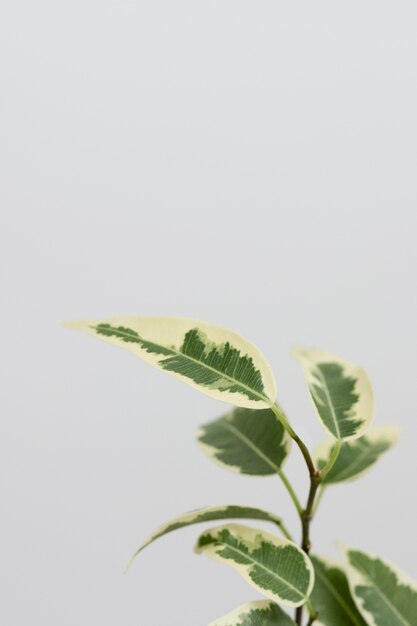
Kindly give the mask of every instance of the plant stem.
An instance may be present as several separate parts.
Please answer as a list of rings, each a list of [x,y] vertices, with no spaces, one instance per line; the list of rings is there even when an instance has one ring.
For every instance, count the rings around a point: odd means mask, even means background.
[[[277,473],[281,479],[287,490],[296,508],[299,515],[301,516],[302,512],[303,512],[303,508],[290,482],[285,474],[281,468],[277,467],[276,469]]]
[[[307,600],[306,606],[308,610],[309,614],[309,621],[307,625],[308,626],[309,626],[317,619],[318,615],[319,614],[315,611],[314,610],[310,600],[311,599]]]
[[[304,458],[309,470],[310,476],[315,473],[316,469],[313,461],[307,447],[301,439],[296,433],[291,426],[281,408],[277,404],[271,405],[271,409],[274,413],[285,429],[289,434],[291,438],[295,441],[299,448]]]
[[[325,477],[326,477],[334,465],[338,457],[341,450],[342,445],[342,441],[336,441],[335,445],[332,450],[330,457],[327,463],[323,469],[321,471],[321,475],[323,481]]]
[[[309,554],[311,547],[310,530],[310,526],[313,516],[313,510],[315,499],[320,482],[320,474],[317,472],[311,479],[310,483],[310,487],[307,504],[301,516],[302,528],[302,542],[301,546],[304,551]]]
[[[313,516],[316,512],[323,496],[327,486],[327,484],[323,484],[323,479],[327,476],[334,465],[337,459],[340,452],[342,446],[342,442],[337,442],[333,449],[328,462],[325,467],[321,471],[321,482],[318,494],[313,509]]]
[[[326,488],[327,485],[325,485],[321,484],[319,488],[318,494],[313,508],[313,516],[314,516],[317,510],[323,496],[325,492]]]
[[[302,530],[302,538],[301,547],[308,556],[311,548],[310,531],[310,526],[313,516],[315,500],[319,486],[322,480],[322,472],[316,468],[309,451],[307,447],[291,426],[283,412],[277,404],[273,404],[271,409],[290,436],[297,444],[303,456],[309,471],[310,481],[310,486],[307,503],[305,509],[301,507],[297,497],[288,480],[281,477],[289,492],[295,504],[301,520]],[[309,601],[304,605],[296,609],[295,621],[298,626],[302,626],[304,606],[306,606],[309,613],[309,621],[307,626],[311,626],[318,617]],[[328,473],[335,462],[340,451],[340,445],[336,445],[325,469]]]
[[[287,539],[294,542],[294,539],[289,531],[286,527],[284,523],[280,520],[279,522],[277,519],[276,523],[278,527],[279,527],[281,531]]]
[[[309,555],[311,547],[310,530],[310,525],[313,518],[314,505],[316,496],[321,480],[321,472],[316,469],[310,477],[310,487],[306,507],[301,515],[302,533],[302,539],[301,546],[304,552]],[[304,606],[301,606],[296,609],[295,621],[298,626],[302,626],[303,618],[303,612]],[[312,608],[310,603],[307,603],[307,607],[309,611],[310,617],[309,625],[313,623],[317,616]]]

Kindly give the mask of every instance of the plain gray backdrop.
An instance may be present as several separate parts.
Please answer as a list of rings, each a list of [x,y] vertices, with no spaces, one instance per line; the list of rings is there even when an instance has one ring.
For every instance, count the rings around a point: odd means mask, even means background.
[[[291,349],[296,345],[317,346],[366,366],[373,381],[378,402],[377,423],[402,425],[402,442],[363,480],[328,490],[313,528],[314,546],[322,554],[336,558],[335,539],[382,554],[416,577],[416,317],[417,13],[415,2],[293,2],[232,0],[216,1],[4,0],[0,3],[1,127],[1,446],[0,620],[8,626],[166,626],[205,626],[209,621],[258,595],[232,571],[191,551],[200,528],[184,530],[151,546],[126,576],[122,570],[135,548],[159,523],[194,507],[231,502],[271,508],[296,525],[291,503],[278,478],[255,479],[227,473],[209,461],[194,442],[197,427],[228,409],[122,351],[59,326],[62,320],[119,315],[179,315],[210,321],[240,332],[261,348],[275,371],[280,399],[296,429],[313,446],[323,438]],[[287,470],[305,497],[306,471],[295,449]]]

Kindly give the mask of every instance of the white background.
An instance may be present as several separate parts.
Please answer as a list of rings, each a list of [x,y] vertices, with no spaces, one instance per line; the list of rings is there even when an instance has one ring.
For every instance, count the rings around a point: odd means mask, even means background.
[[[199,626],[258,595],[232,571],[191,552],[199,529],[189,529],[163,539],[145,552],[127,576],[122,573],[127,559],[145,536],[163,521],[192,508],[231,501],[271,508],[296,525],[291,503],[277,478],[246,478],[222,471],[205,457],[194,442],[196,427],[228,409],[125,353],[59,326],[62,320],[126,314],[190,316],[232,328],[257,343],[275,369],[280,399],[300,434],[313,446],[322,438],[298,366],[290,357],[293,345],[317,346],[363,364],[371,374],[378,399],[378,424],[398,423],[404,428],[401,444],[361,481],[329,490],[313,528],[316,551],[334,557],[334,538],[385,555],[416,577],[416,278],[417,12],[415,2],[142,1],[76,0],[0,2],[1,136],[1,446],[0,620],[8,626],[134,626]],[[296,451],[287,468],[299,488],[306,491],[306,471]]]

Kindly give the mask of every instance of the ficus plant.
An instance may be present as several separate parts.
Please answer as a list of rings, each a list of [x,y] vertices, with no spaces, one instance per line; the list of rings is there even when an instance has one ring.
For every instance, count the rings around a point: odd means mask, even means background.
[[[242,474],[261,476],[278,475],[298,513],[301,526],[301,545],[297,544],[293,533],[276,513],[240,504],[216,505],[184,514],[163,525],[136,550],[132,560],[157,539],[175,530],[203,522],[219,522],[216,526],[205,531],[197,538],[196,551],[232,568],[265,599],[252,601],[211,622],[210,626],[338,626],[417,626],[417,585],[403,572],[391,563],[363,550],[340,545],[341,562],[331,562],[311,549],[311,524],[324,492],[338,483],[358,479],[397,441],[398,430],[393,427],[372,427],[375,409],[374,397],[370,381],[364,369],[331,354],[312,349],[300,349],[294,353],[302,367],[315,413],[327,437],[312,454],[276,401],[276,386],[274,376],[264,356],[254,345],[233,332],[208,323],[183,318],[161,317],[122,317],[94,321],[73,322],[67,326],[85,331],[109,343],[125,348],[151,365],[168,373],[215,399],[234,405],[225,414],[200,428],[198,439],[204,452],[223,468]],[[301,502],[283,468],[290,451],[296,445],[305,461],[309,486],[307,502]],[[272,530],[266,531],[247,524],[259,520],[269,522]]]

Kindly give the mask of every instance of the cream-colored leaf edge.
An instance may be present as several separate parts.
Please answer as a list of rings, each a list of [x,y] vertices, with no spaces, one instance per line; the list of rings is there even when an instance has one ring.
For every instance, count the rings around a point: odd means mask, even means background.
[[[266,531],[238,524],[227,524],[211,528],[202,535],[209,534],[214,536],[223,530],[227,530],[239,536],[251,549],[255,549],[261,541],[266,541],[278,547],[285,546],[291,546],[302,555],[305,564],[309,572],[310,576],[309,584],[303,600],[300,602],[294,602],[282,598],[270,591],[260,587],[253,582],[249,575],[250,566],[239,564],[232,560],[226,560],[217,554],[218,546],[211,544],[203,546],[199,546],[198,541],[194,549],[197,554],[204,553],[213,560],[227,565],[239,573],[246,582],[264,596],[285,606],[292,607],[297,607],[305,603],[311,593],[314,586],[314,579],[315,575],[312,563],[308,556],[293,542]],[[297,593],[301,593],[297,588]]]
[[[402,430],[401,427],[395,426],[382,426],[378,427],[372,427],[362,436],[367,439],[372,443],[379,443],[383,441],[389,444],[393,447],[397,443]],[[321,460],[328,461],[332,447],[335,445],[335,439],[333,438],[322,442],[314,449],[313,457],[316,464]],[[362,471],[349,478],[343,480],[343,482],[351,482],[367,474],[372,468],[379,458],[371,465]],[[328,482],[325,487],[338,484]],[[379,456],[383,456],[386,453],[384,452]]]
[[[403,570],[399,568],[387,559],[378,556],[371,552],[347,546],[339,540],[336,544],[343,556],[344,563],[350,590],[355,602],[363,616],[370,626],[379,626],[374,617],[364,606],[364,601],[356,596],[354,588],[358,585],[363,585],[367,587],[371,586],[367,578],[360,573],[352,566],[348,557],[348,552],[353,551],[359,552],[373,559],[380,560],[391,569],[400,584],[410,588],[417,593],[417,583]],[[414,626],[414,625],[404,621],[401,615],[400,619],[404,622],[404,626]]]
[[[256,600],[242,605],[229,613],[218,619],[211,622],[207,626],[240,626],[242,622],[242,617],[254,610],[265,610],[276,605],[274,602],[267,600]]]
[[[226,504],[209,507],[205,507],[191,511],[190,511],[163,524],[142,543],[131,558],[127,567],[128,568],[136,557],[147,547],[157,539],[165,535],[168,528],[173,525],[179,523],[184,524],[184,528],[192,524],[193,520],[197,520],[201,515],[213,513],[222,513],[233,507],[244,509],[255,509],[264,514],[266,518],[252,518],[257,521],[269,521],[278,524],[282,522],[281,518],[270,512],[251,505]],[[215,520],[201,520],[197,523],[209,523]]]
[[[371,382],[365,370],[349,361],[343,359],[331,353],[315,349],[297,347],[293,351],[293,356],[301,363],[309,388],[315,381],[311,373],[311,368],[318,364],[330,362],[338,363],[344,370],[347,375],[356,379],[355,391],[359,396],[359,400],[355,406],[355,410],[359,416],[366,416],[362,425],[355,434],[348,437],[344,437],[339,440],[344,441],[348,441],[356,439],[362,436],[370,427],[375,417],[375,399]],[[333,439],[337,439],[323,421],[310,394],[314,409],[319,420],[323,427]]]
[[[232,346],[240,351],[242,355],[247,355],[252,358],[254,365],[261,373],[266,396],[270,401],[269,403],[260,398],[259,401],[250,400],[240,393],[234,393],[207,388],[178,373],[165,370],[163,371],[188,384],[199,391],[215,399],[242,407],[258,409],[263,408],[268,408],[274,403],[276,395],[276,384],[272,370],[264,356],[256,346],[246,339],[234,332],[219,326],[191,318],[169,317],[113,317],[97,320],[88,320],[63,323],[65,327],[84,331],[106,342],[128,350],[152,366],[161,369],[159,362],[164,357],[146,352],[138,344],[130,343],[122,343],[115,338],[97,334],[93,327],[99,324],[110,324],[114,326],[127,326],[135,331],[144,339],[166,347],[177,349],[181,346],[185,335],[189,330],[197,328],[207,335],[210,341],[219,344],[229,341]]]

